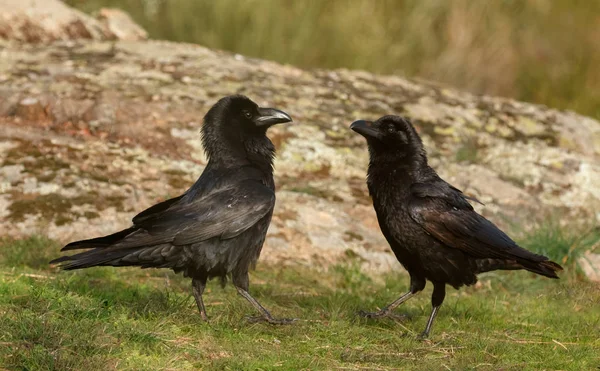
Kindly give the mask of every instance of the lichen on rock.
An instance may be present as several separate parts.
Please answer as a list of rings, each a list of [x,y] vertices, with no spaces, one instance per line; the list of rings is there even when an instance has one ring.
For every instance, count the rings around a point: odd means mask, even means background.
[[[293,257],[307,264],[317,261],[327,264],[354,256],[366,267],[379,270],[397,267],[379,230],[364,182],[368,156],[363,140],[347,128],[357,118],[375,119],[384,114],[403,114],[412,119],[423,138],[433,165],[444,178],[487,204],[476,208],[504,228],[510,223],[532,224],[538,218],[559,208],[569,222],[594,220],[600,208],[600,122],[576,114],[501,98],[478,96],[439,86],[393,76],[380,76],[361,71],[304,70],[187,44],[158,41],[106,40],[103,38],[54,37],[55,42],[34,45],[0,40],[0,165],[0,234],[16,236],[42,232],[62,241],[95,236],[128,226],[134,213],[159,201],[180,194],[198,178],[206,163],[199,135],[203,115],[221,96],[243,93],[262,105],[279,107],[291,114],[295,123],[275,128],[270,135],[278,149],[276,176],[278,202],[262,259],[284,263]],[[95,21],[88,24],[89,17],[82,22],[94,32],[103,33]],[[12,34],[5,38],[23,40]]]

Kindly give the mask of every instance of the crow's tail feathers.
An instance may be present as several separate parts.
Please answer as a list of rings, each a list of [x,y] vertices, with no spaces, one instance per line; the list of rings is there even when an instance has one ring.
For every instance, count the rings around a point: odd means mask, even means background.
[[[60,251],[65,251],[81,249],[92,248],[105,248],[115,244],[137,230],[137,227],[130,227],[130,228],[120,231],[110,235],[91,239],[83,240],[72,242],[63,247]]]
[[[107,236],[91,239],[72,242],[63,247],[60,251],[67,251],[81,249],[92,249],[69,256],[63,256],[48,262],[51,264],[63,263],[59,266],[64,270],[69,270],[85,268],[102,265],[114,265],[109,263],[119,259],[131,253],[131,249],[106,249],[116,244],[132,233],[136,231],[136,228],[132,227]]]
[[[64,270],[70,270],[87,268],[97,266],[116,266],[137,265],[131,262],[124,263],[121,259],[132,253],[134,249],[120,249],[109,251],[107,251],[101,248],[97,248],[69,256],[65,256],[52,260],[49,264],[54,264],[61,263],[60,268]]]
[[[562,271],[563,267],[558,264],[554,262],[549,260],[539,262],[522,264],[525,269],[531,272],[542,275],[546,277],[557,279],[559,278],[556,272]]]
[[[531,261],[527,261],[519,260],[521,261],[502,259],[476,259],[477,273],[487,272],[497,270],[517,270],[524,269],[537,274],[556,279],[560,277],[555,273],[564,269],[558,264],[549,260],[537,261],[539,262]]]

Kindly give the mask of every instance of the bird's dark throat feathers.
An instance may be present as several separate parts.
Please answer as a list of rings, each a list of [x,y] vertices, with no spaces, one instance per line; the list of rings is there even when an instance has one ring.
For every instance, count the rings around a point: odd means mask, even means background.
[[[262,137],[253,137],[248,139],[244,142],[247,158],[251,164],[261,169],[264,173],[273,174],[273,161],[275,157],[275,147],[269,138],[264,133]]]
[[[273,144],[266,135],[266,128],[257,127],[252,129],[246,128],[242,129],[234,126],[227,127],[219,122],[215,122],[212,116],[206,115],[202,130],[202,140],[204,149],[210,163],[219,166],[227,167],[251,165],[255,166],[265,173],[269,174],[273,174],[273,162],[275,155],[275,148]]]
[[[368,140],[368,146],[370,155],[370,159],[367,174],[368,180],[372,180],[375,178],[384,178],[400,176],[417,181],[420,177],[421,170],[428,167],[426,152],[419,138],[412,138],[408,143],[396,144],[392,146],[373,140]]]

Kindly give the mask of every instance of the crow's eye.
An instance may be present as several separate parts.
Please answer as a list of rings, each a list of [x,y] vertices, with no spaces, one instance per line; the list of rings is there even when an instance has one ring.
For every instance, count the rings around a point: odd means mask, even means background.
[[[386,130],[387,130],[388,133],[393,133],[397,130],[396,129],[393,125],[389,125]]]
[[[244,109],[243,114],[246,118],[251,119],[253,115],[252,114],[251,112],[245,110]]]

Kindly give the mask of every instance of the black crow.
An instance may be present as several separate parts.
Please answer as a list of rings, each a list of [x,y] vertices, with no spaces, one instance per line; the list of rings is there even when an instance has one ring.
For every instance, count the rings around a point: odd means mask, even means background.
[[[410,291],[378,312],[360,312],[364,316],[370,318],[392,316],[393,309],[424,289],[427,279],[433,283],[432,311],[421,337],[427,337],[444,298],[447,283],[457,289],[464,285],[475,285],[479,273],[495,270],[511,270],[524,269],[551,278],[558,278],[556,274],[562,267],[546,258],[523,249],[491,222],[476,212],[468,201],[480,202],[465,195],[458,189],[441,179],[428,163],[422,141],[409,120],[396,116],[385,116],[374,122],[361,120],[353,122],[350,128],[366,138],[370,155],[367,183],[381,229],[396,257],[410,275]]]
[[[263,320],[273,324],[282,324],[292,321],[287,319],[276,319],[249,294],[249,267],[254,265],[260,254],[271,219],[275,202],[273,171],[274,146],[266,135],[266,130],[274,124],[292,122],[291,117],[282,111],[270,108],[261,108],[245,96],[236,95],[220,99],[206,114],[202,128],[202,142],[208,158],[208,164],[198,180],[183,194],[150,207],[133,218],[133,226],[111,235],[69,243],[61,251],[92,249],[74,255],[58,258],[50,263],[62,263],[62,269],[69,270],[100,266],[138,266],[144,268],[168,268],[192,278],[193,293],[202,318],[207,319],[202,297],[207,280],[218,276],[225,285],[227,276],[231,276],[232,282],[240,295],[249,301],[262,315],[254,320]]]

